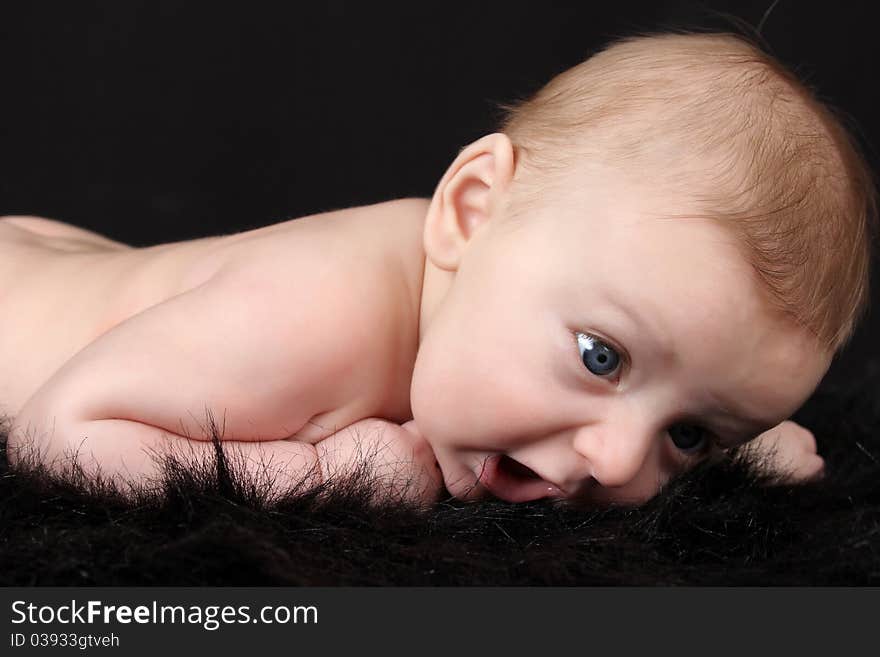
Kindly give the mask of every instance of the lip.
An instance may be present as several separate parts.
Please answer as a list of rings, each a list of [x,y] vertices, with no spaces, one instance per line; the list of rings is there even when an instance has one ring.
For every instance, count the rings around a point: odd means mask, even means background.
[[[479,476],[479,483],[496,497],[509,502],[516,503],[532,501],[547,498],[559,498],[565,496],[563,491],[555,485],[541,478],[521,476],[513,472],[502,464],[502,459],[511,458],[499,453],[488,458]],[[519,468],[527,467],[514,460]]]

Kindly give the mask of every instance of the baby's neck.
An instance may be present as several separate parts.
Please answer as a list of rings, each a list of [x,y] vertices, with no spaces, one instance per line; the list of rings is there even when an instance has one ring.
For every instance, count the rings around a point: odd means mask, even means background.
[[[454,279],[454,273],[440,269],[426,258],[423,243],[424,224],[430,203],[430,199],[417,199],[420,203],[413,202],[400,217],[389,217],[393,224],[401,219],[407,239],[400,239],[399,229],[393,230],[391,225],[379,237],[386,240],[390,249],[399,253],[404,263],[401,273],[408,295],[407,303],[413,311],[411,317],[418,329],[418,340],[420,345],[437,308],[446,294]]]

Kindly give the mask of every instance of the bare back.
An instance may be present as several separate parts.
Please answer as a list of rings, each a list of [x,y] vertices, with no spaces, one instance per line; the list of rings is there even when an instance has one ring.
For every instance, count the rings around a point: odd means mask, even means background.
[[[303,428],[297,438],[315,442],[334,429],[370,415],[406,420],[409,413],[409,382],[417,344],[417,327],[412,325],[400,296],[406,292],[393,284],[400,267],[419,267],[417,259],[403,255],[418,252],[427,200],[405,199],[313,215],[236,234],[140,248],[97,246],[92,249],[65,239],[42,237],[0,221],[0,307],[5,327],[0,336],[0,414],[16,415],[21,407],[60,367],[97,338],[134,315],[213,280],[221,269],[233,278],[239,272],[261,282],[259,294],[277,292],[273,302],[280,311],[284,306],[284,290],[295,284],[300,299],[305,289],[310,302],[300,312],[321,312],[334,292],[353,281],[363,293],[345,298],[360,298],[359,303],[332,304],[340,330],[338,336],[326,336],[327,350],[339,350],[338,340],[358,339],[361,358],[351,368],[362,375],[347,378],[343,398]],[[233,318],[252,311],[253,297],[231,293],[223,299],[224,312]],[[315,381],[315,385],[341,386],[341,381]],[[281,351],[284,345],[265,344],[262,349]],[[267,435],[251,423],[252,437]],[[216,354],[222,358],[235,358],[238,354]],[[370,318],[372,328],[363,328],[364,320]],[[346,334],[346,326],[362,328]],[[379,239],[394,233],[395,240]]]

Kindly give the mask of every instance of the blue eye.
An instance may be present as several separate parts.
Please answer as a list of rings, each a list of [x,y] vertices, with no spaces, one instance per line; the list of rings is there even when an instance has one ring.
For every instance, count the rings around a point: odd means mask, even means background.
[[[584,364],[590,372],[598,376],[608,376],[616,371],[621,361],[620,356],[614,348],[594,336],[578,332],[577,337],[578,344],[581,351],[581,356]]]
[[[679,423],[671,426],[667,430],[670,437],[675,446],[682,451],[691,453],[700,451],[707,446],[708,438],[706,430],[699,426],[694,424]]]

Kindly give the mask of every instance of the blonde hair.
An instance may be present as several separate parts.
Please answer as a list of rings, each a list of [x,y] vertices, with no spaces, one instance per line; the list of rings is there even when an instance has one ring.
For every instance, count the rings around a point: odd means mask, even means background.
[[[686,32],[642,35],[621,39],[580,64],[559,74],[530,98],[499,106],[504,113],[499,130],[512,139],[517,167],[510,193],[510,217],[516,220],[554,191],[561,193],[564,175],[584,159],[625,172],[635,172],[694,204],[697,213],[685,215],[711,218],[730,231],[767,292],[773,306],[813,333],[824,347],[836,352],[848,342],[868,303],[871,246],[877,207],[873,177],[857,145],[830,106],[825,105],[787,69],[747,38],[735,34]]]

